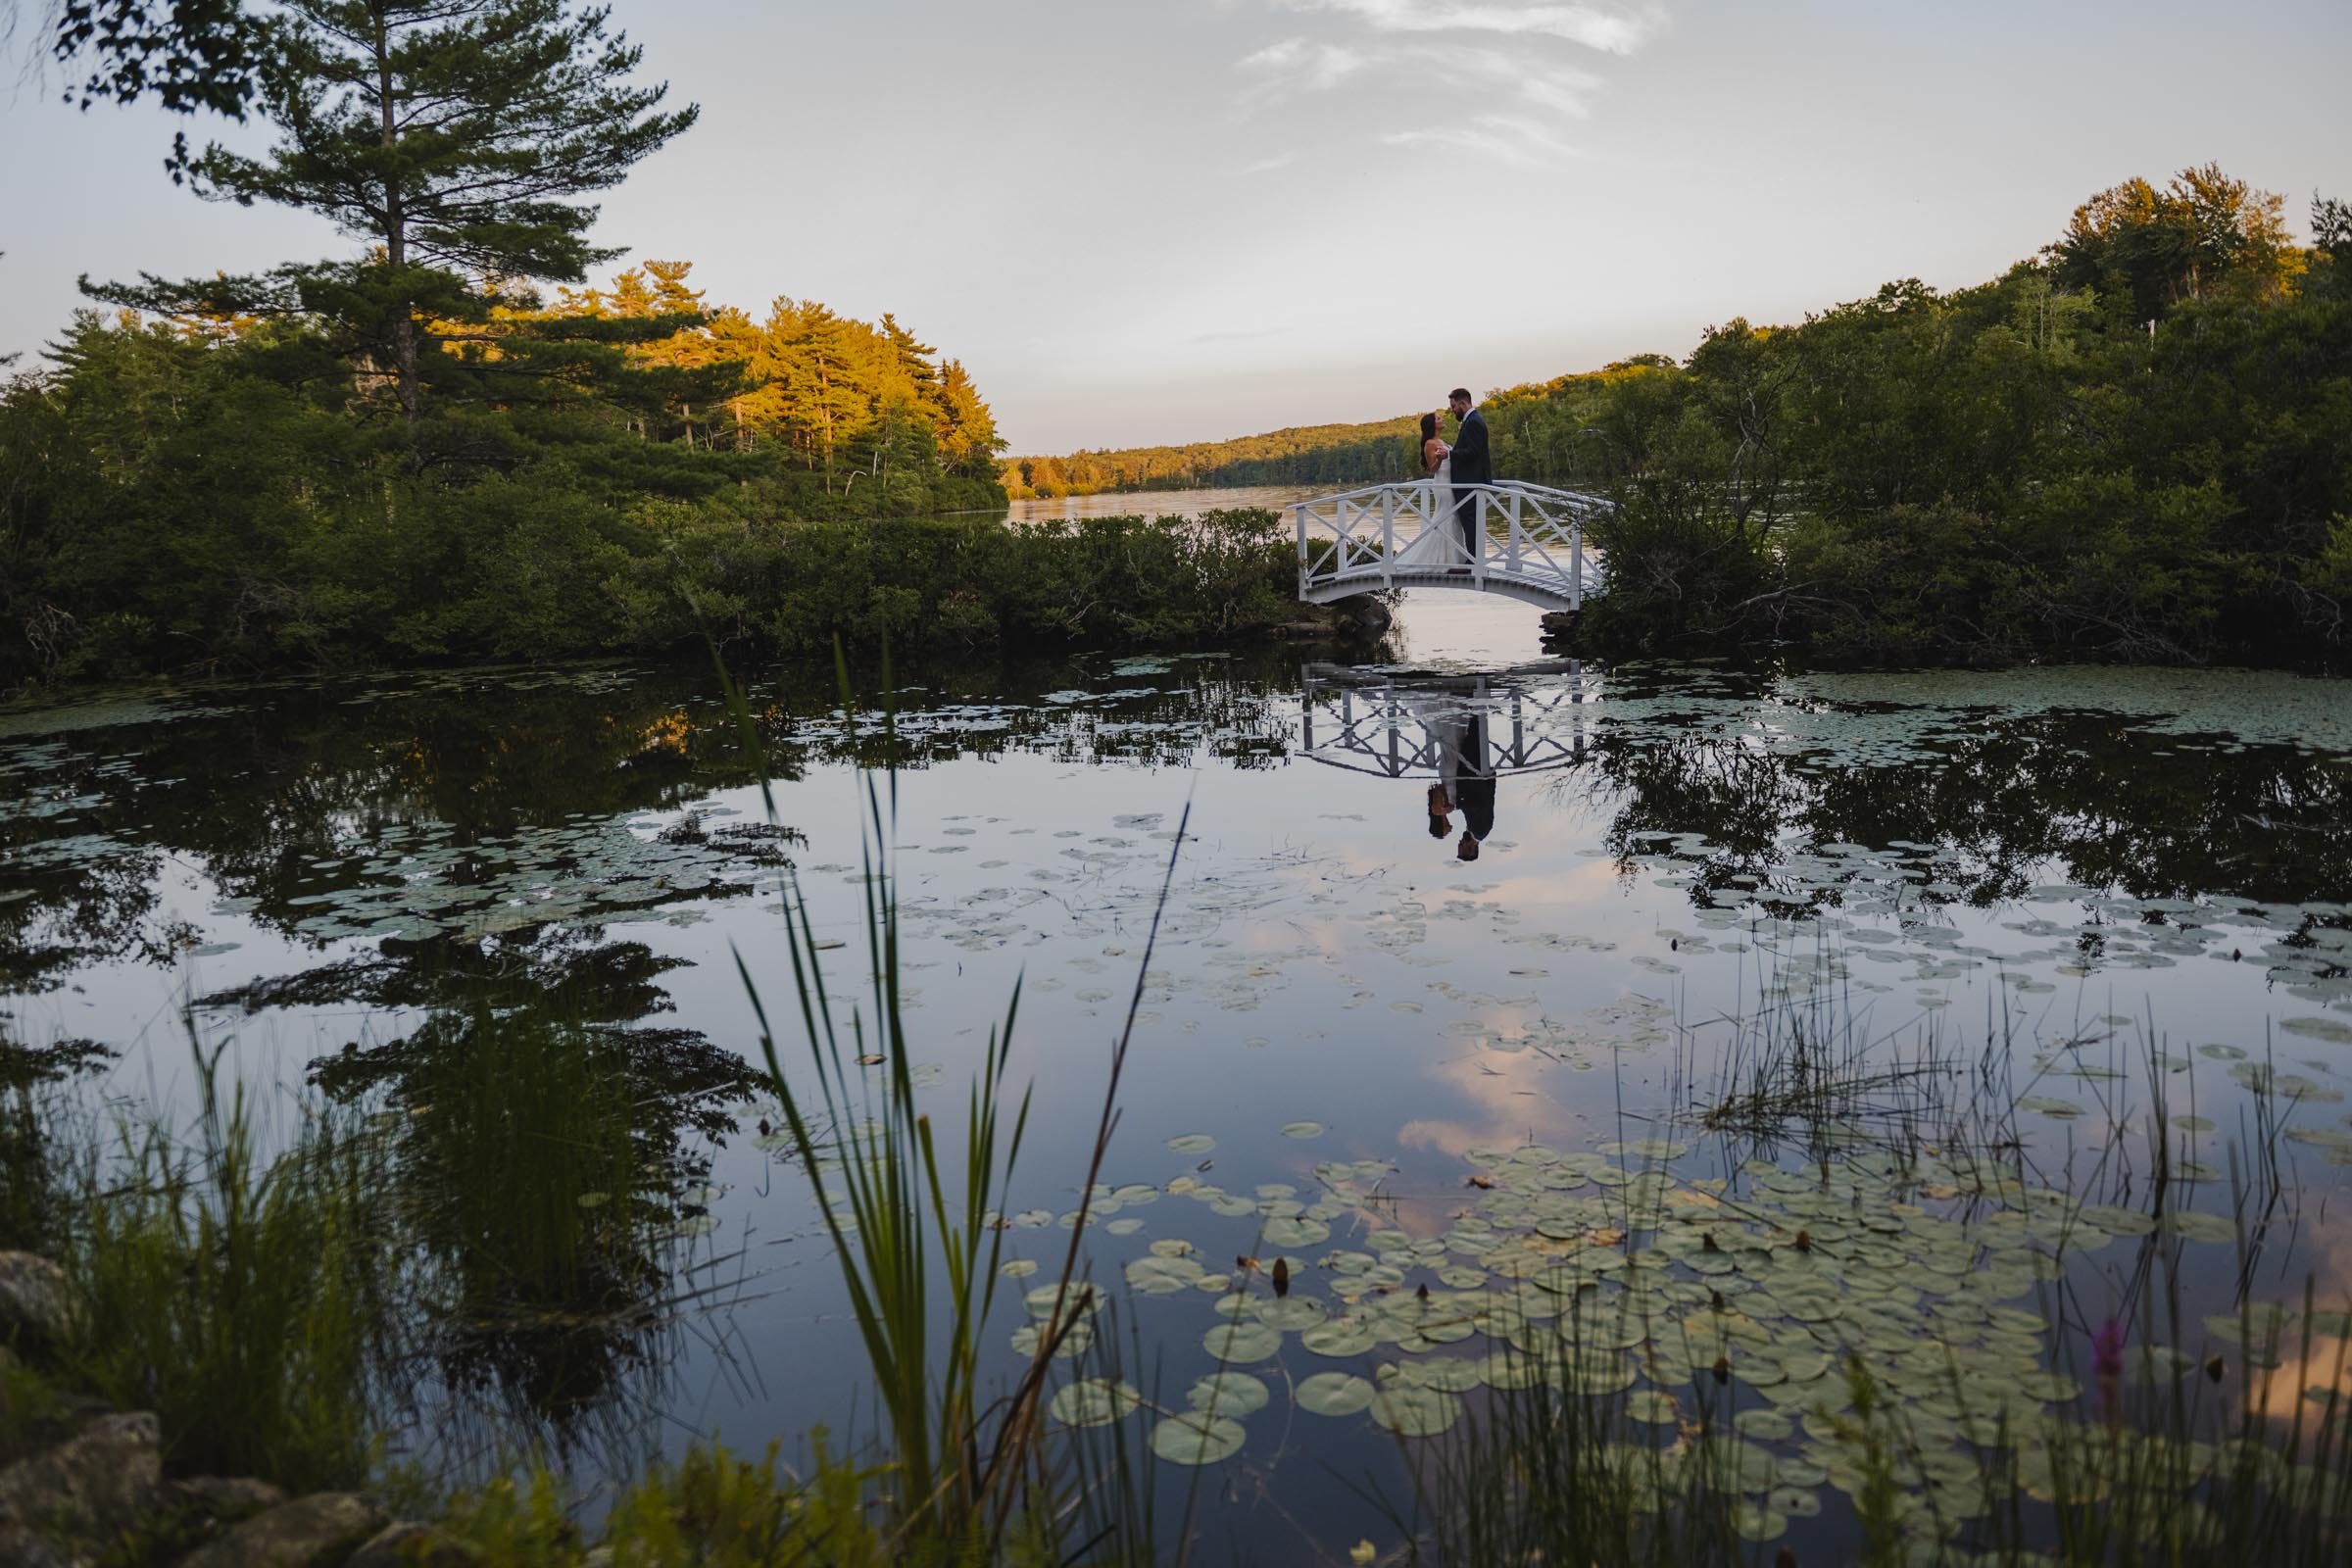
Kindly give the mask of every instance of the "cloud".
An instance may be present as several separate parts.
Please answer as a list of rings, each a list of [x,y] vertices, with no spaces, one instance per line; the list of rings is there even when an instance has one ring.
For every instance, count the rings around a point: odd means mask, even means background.
[[[1298,154],[1294,150],[1258,160],[1244,166],[1235,172],[1242,175],[1249,175],[1269,172],[1291,165],[1298,160]]]
[[[1385,108],[1401,105],[1413,120],[1432,120],[1427,127],[1374,132],[1383,146],[1446,146],[1525,168],[1582,155],[1560,132],[1564,122],[1588,120],[1606,81],[1590,67],[1591,51],[1621,56],[1635,52],[1665,24],[1662,7],[1647,0],[1589,0],[1568,5],[1542,0],[1266,0],[1274,9],[1316,20],[1325,36],[1301,33],[1265,46],[1239,61],[1244,112],[1269,111],[1295,99],[1350,85],[1350,99]],[[1283,165],[1270,160],[1247,171],[1260,173]]]
[[[1557,137],[1548,127],[1524,116],[1479,115],[1465,123],[1433,126],[1382,134],[1380,140],[1387,145],[1400,147],[1431,145],[1454,148],[1517,167],[1532,168],[1581,156],[1583,150]]]
[[[1247,97],[1259,101],[1272,101],[1298,91],[1327,91],[1364,70],[1373,61],[1363,51],[1293,36],[1268,46],[1241,59],[1239,68],[1254,79]]]
[[[1557,38],[1615,55],[1631,55],[1663,24],[1661,8],[1648,5],[1528,3],[1522,0],[1277,0],[1284,8],[1295,12],[1335,14],[1353,18],[1380,31],[1399,32],[1474,31]]]

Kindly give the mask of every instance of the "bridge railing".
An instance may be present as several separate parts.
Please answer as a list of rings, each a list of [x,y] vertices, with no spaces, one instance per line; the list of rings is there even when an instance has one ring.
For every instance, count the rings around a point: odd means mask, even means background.
[[[1586,494],[1514,481],[1459,486],[1423,481],[1372,486],[1296,504],[1294,510],[1301,593],[1358,581],[1367,588],[1462,578],[1468,586],[1485,589],[1493,577],[1559,597],[1579,609],[1588,577],[1583,526],[1589,516],[1607,508],[1607,502]]]

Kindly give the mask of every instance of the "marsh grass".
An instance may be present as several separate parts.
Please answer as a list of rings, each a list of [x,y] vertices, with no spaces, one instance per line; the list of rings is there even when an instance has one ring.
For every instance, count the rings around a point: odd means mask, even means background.
[[[81,1303],[81,1331],[61,1354],[61,1375],[122,1407],[153,1410],[160,1417],[170,1467],[182,1473],[264,1476],[293,1490],[355,1485],[367,1477],[373,1455],[371,1412],[377,1371],[393,1359],[394,1313],[377,1197],[385,1178],[381,1148],[349,1118],[308,1107],[300,1135],[274,1155],[242,1088],[221,1091],[217,1056],[197,1059],[201,1110],[187,1135],[158,1112],[119,1117],[110,1147],[76,1170],[58,1254]]]
[[[1092,1437],[1051,1431],[1044,1410],[1052,1367],[1086,1354],[1116,1375],[1092,1320],[1102,1299],[1081,1270],[1081,1245],[1102,1164],[1118,1121],[1117,1090],[1167,896],[1163,885],[1123,1029],[1111,1051],[1103,1102],[1069,1247],[1033,1326],[1028,1362],[1009,1390],[993,1396],[980,1367],[1001,1272],[1004,1200],[1028,1123],[1030,1094],[1009,1089],[1008,1068],[1021,997],[1017,982],[987,1041],[952,1145],[918,1102],[902,994],[898,905],[891,854],[897,819],[896,771],[864,774],[862,872],[866,1005],[837,1015],[811,905],[788,868],[783,902],[792,985],[808,1054],[799,1068],[788,1067],[751,964],[736,955],[741,980],[759,1022],[761,1050],[795,1156],[808,1178],[857,1322],[887,1438],[886,1462],[865,1474],[877,1494],[882,1539],[920,1561],[1083,1556],[1092,1561],[1149,1560],[1153,1551],[1149,1488],[1118,1434]],[[769,821],[777,812],[750,706],[721,664],[725,699],[757,765]],[[845,662],[836,654],[844,714],[858,713]],[[895,756],[895,711],[883,710],[882,754]],[[1185,836],[1180,823],[1169,877]]]

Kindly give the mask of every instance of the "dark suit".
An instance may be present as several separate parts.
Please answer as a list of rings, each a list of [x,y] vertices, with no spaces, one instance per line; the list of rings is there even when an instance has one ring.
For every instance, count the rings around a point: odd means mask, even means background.
[[[1488,768],[1486,714],[1474,714],[1465,726],[1460,752],[1460,773],[1454,787],[1455,802],[1464,812],[1465,828],[1473,838],[1484,842],[1494,830],[1496,779]]]
[[[1462,418],[1451,453],[1451,475],[1457,524],[1471,560],[1476,561],[1478,554],[1476,495],[1465,487],[1493,483],[1493,471],[1488,430],[1481,413],[1475,407]]]

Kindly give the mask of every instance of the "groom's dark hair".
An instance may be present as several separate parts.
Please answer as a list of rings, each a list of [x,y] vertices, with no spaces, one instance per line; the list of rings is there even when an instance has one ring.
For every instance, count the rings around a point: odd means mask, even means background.
[[[1458,387],[1449,392],[1449,400],[1475,401],[1469,391],[1464,388]]]

